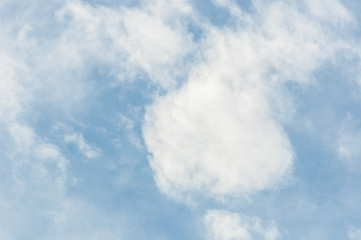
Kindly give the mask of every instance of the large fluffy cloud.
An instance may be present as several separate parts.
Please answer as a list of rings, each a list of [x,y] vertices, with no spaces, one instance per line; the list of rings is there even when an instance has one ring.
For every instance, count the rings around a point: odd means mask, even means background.
[[[336,53],[349,47],[348,43],[334,38],[341,24],[345,25],[352,20],[347,12],[337,1],[317,3],[334,9],[328,22],[314,4],[307,1],[300,5],[278,1],[268,3],[261,1],[254,1],[255,12],[252,16],[245,14],[241,15],[233,14],[232,18],[237,22],[236,27],[220,29],[211,27],[207,28],[205,39],[202,44],[203,59],[193,67],[187,83],[178,90],[158,99],[148,109],[143,130],[145,141],[152,156],[150,162],[155,174],[155,178],[160,189],[173,197],[182,197],[190,193],[200,193],[214,197],[238,194],[246,194],[272,187],[287,177],[292,168],[293,152],[291,145],[281,126],[281,122],[293,111],[291,104],[287,105],[287,92],[281,90],[286,83],[305,84],[310,82],[310,74],[319,67],[327,59],[333,59]],[[234,5],[231,1],[221,2],[222,6]],[[333,6],[340,6],[336,10]]]
[[[204,81],[191,81],[179,91],[162,99],[149,109],[146,120],[148,125],[145,126],[144,134],[148,148],[154,153],[150,164],[156,173],[156,179],[160,188],[167,193],[174,194],[185,191],[203,191],[212,195],[240,193],[247,193],[263,189],[281,180],[285,172],[292,166],[292,150],[289,142],[279,125],[270,118],[268,104],[257,87],[246,87],[241,91],[234,90],[218,79],[210,80]]]

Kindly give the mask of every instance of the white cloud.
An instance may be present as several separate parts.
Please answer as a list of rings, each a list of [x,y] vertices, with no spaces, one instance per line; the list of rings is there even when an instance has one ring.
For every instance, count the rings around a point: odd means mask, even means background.
[[[184,16],[190,13],[191,8],[186,1],[150,1],[136,8],[120,8],[116,10],[104,7],[95,7],[79,2],[69,2],[58,14],[59,19],[63,19],[72,18],[69,22],[70,28],[65,31],[62,37],[67,45],[75,43],[74,47],[81,47],[74,52],[79,52],[83,55],[94,55],[95,58],[108,64],[109,66],[113,66],[112,70],[114,75],[118,75],[122,79],[132,79],[138,75],[145,74],[155,83],[165,87],[172,87],[175,83],[175,78],[182,73],[181,67],[183,57],[187,55],[193,47],[191,36],[186,30],[186,27],[181,23],[185,18]]]
[[[15,15],[19,16],[16,22],[7,14],[2,20],[0,43],[2,44],[0,61],[1,65],[0,74],[1,80],[0,110],[4,109],[9,114],[2,114],[0,118],[7,118],[20,111],[22,103],[32,107],[42,105],[46,102],[50,103],[55,108],[68,114],[77,109],[91,95],[96,91],[98,83],[84,77],[98,65],[105,65],[109,71],[108,74],[123,80],[132,80],[136,78],[149,76],[155,83],[167,88],[175,85],[177,76],[183,75],[182,60],[193,48],[191,36],[186,30],[186,26],[181,22],[186,20],[185,16],[190,14],[191,8],[186,1],[148,1],[138,7],[130,8],[122,7],[115,9],[99,6],[94,6],[78,1],[58,1],[52,4],[45,1],[38,1],[23,11],[9,3],[2,5],[0,11],[5,12],[12,10],[22,12]],[[40,6],[45,6],[42,10],[36,9]],[[28,108],[32,110],[37,108]]]
[[[144,131],[144,135],[148,148],[153,154],[151,165],[156,174],[156,181],[161,190],[174,196],[179,192],[192,192],[201,191],[212,196],[253,192],[273,185],[281,180],[292,165],[292,150],[289,142],[279,125],[270,118],[267,102],[257,88],[244,88],[242,92],[234,90],[216,79],[207,79],[207,81],[191,81],[178,92],[169,95],[148,109]]]
[[[75,144],[80,152],[86,157],[90,159],[96,158],[100,156],[101,152],[101,150],[95,146],[92,146],[87,143],[81,133],[75,133],[71,134],[66,134],[64,137],[65,142],[67,143],[71,143]]]
[[[209,27],[206,33],[206,39],[200,47],[203,52],[203,60],[193,67],[187,83],[178,90],[158,99],[148,109],[143,130],[145,140],[148,150],[153,154],[150,162],[155,174],[155,178],[160,189],[171,196],[181,198],[191,193],[199,193],[218,198],[226,195],[247,194],[269,188],[283,182],[292,169],[293,153],[291,145],[281,126],[281,121],[289,117],[293,110],[292,104],[288,104],[287,93],[282,90],[282,84],[292,81],[298,84],[308,84],[311,80],[311,74],[327,59],[332,60],[336,52],[347,49],[348,43],[341,40],[336,40],[332,37],[337,31],[332,22],[321,22],[291,3],[278,1],[270,3],[255,1],[256,14],[252,16],[245,15],[241,25],[231,28],[222,29]],[[332,13],[346,23],[350,18],[336,11]],[[224,6],[231,2],[218,2]],[[333,34],[328,33],[333,28]]]
[[[204,223],[206,228],[207,234],[207,239],[212,240],[250,240],[255,239],[270,240],[274,240],[279,238],[279,233],[278,229],[276,225],[272,224],[266,227],[263,226],[261,222],[258,218],[251,218],[246,216],[242,216],[238,214],[225,211],[215,210],[209,210],[204,217]]]

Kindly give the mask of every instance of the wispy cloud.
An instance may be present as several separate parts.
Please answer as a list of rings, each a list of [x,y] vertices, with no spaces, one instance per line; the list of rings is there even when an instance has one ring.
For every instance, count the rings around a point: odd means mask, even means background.
[[[75,133],[71,134],[66,134],[64,137],[64,141],[67,143],[71,143],[75,144],[78,150],[86,157],[90,159],[96,158],[100,156],[101,154],[101,150],[95,146],[92,146],[87,143],[81,133]]]
[[[361,239],[361,230],[359,229],[358,229],[353,228],[349,230],[348,235],[349,239],[352,240],[357,240]]]

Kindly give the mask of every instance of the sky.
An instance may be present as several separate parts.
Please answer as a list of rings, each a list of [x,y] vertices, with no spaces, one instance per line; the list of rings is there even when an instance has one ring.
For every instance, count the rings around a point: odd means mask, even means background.
[[[361,40],[360,2],[354,0],[53,0],[1,0],[0,5],[0,240],[126,240],[130,239],[163,240],[361,240]]]

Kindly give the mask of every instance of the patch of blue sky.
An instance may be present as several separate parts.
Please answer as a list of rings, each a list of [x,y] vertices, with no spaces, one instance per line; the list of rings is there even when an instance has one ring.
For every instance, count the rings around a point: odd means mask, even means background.
[[[196,8],[209,22],[217,26],[223,26],[228,23],[230,22],[230,18],[231,16],[227,10],[228,9],[224,9],[216,7],[214,3],[211,1],[195,1],[194,4]]]
[[[212,25],[222,27],[229,27],[234,26],[235,21],[227,8],[218,6],[217,1],[197,0],[193,2],[193,3],[195,7]],[[252,11],[252,6],[251,1],[247,0],[237,0],[239,1],[235,1],[236,6],[239,6],[246,13],[250,13],[248,12]]]

